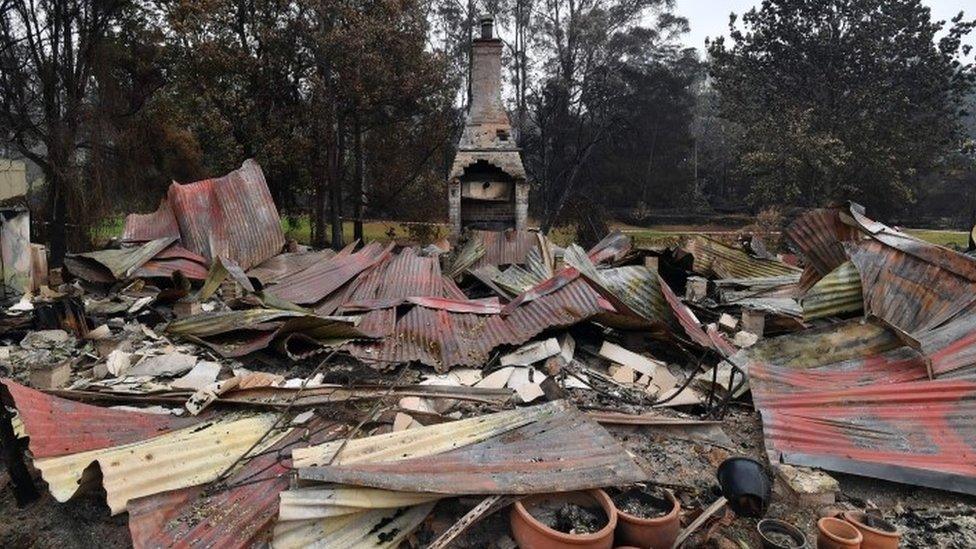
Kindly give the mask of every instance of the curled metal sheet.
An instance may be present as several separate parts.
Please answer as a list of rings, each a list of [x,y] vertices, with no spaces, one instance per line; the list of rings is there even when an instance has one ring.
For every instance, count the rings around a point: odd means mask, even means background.
[[[807,321],[850,313],[855,313],[863,309],[863,300],[860,276],[853,263],[846,261],[815,283],[800,300],[803,313],[803,321]]]
[[[317,548],[327,549],[347,547],[382,549],[399,547],[402,542],[423,522],[434,506],[433,502],[415,506],[392,509],[377,509],[343,516],[312,520],[279,522],[275,528],[272,546],[278,549],[294,549]]]
[[[754,257],[739,249],[733,248],[719,242],[703,236],[695,236],[689,240],[683,249],[694,256],[693,270],[700,275],[716,278],[752,278],[773,277],[801,273],[800,269],[778,261]]]
[[[122,240],[130,242],[143,242],[170,237],[179,239],[180,235],[179,225],[175,215],[168,201],[164,197],[156,211],[148,214],[128,214],[125,219]]]
[[[392,248],[392,244],[384,248],[375,242],[350,255],[338,255],[330,260],[317,263],[285,278],[266,291],[280,299],[302,305],[318,303],[388,255]]]
[[[954,380],[929,380],[925,357],[915,350],[904,346],[892,331],[878,324],[850,321],[837,325],[767,340],[729,359],[748,372],[756,407],[761,411],[766,445],[771,461],[803,465],[976,495],[976,374],[973,367]]]
[[[116,280],[124,280],[131,277],[136,270],[155,257],[177,240],[172,237],[166,237],[135,246],[117,249],[109,249],[78,254],[71,254],[65,258],[65,267],[76,276],[95,282],[112,282]]]
[[[289,450],[297,444],[318,443],[333,438],[343,430],[341,426],[313,419],[309,424],[295,428],[266,451],[251,458],[226,479],[220,489],[210,491],[198,486],[138,498],[128,503],[129,528],[134,548],[160,547],[207,547],[236,548],[253,547],[270,539],[271,529],[279,508],[279,496],[290,484],[290,468]]]
[[[785,235],[796,247],[802,255],[807,264],[799,283],[799,290],[801,294],[809,289],[820,279],[821,279],[849,260],[843,243],[856,241],[864,237],[858,228],[843,221],[840,209],[832,208],[811,210],[797,217],[786,230]]]
[[[260,281],[263,286],[271,285],[291,275],[304,270],[318,263],[332,259],[336,254],[333,250],[327,249],[320,251],[285,253],[274,256],[253,267],[247,271],[247,275]]]

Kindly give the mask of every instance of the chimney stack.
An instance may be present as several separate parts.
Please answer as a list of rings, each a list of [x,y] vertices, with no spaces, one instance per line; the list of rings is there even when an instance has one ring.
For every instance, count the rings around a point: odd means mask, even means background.
[[[493,16],[486,16],[481,18],[481,40],[488,40],[493,38]]]

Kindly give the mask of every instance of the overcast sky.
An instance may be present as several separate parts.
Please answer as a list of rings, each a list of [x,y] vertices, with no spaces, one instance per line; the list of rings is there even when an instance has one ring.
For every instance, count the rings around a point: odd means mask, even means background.
[[[676,0],[676,13],[687,18],[691,28],[690,33],[684,36],[684,40],[687,45],[703,50],[706,37],[714,37],[727,34],[729,13],[733,12],[740,15],[754,6],[761,4],[761,0]],[[960,11],[965,11],[968,18],[976,17],[976,2],[972,0],[923,0],[923,4],[928,5],[932,10],[934,18],[948,21]]]

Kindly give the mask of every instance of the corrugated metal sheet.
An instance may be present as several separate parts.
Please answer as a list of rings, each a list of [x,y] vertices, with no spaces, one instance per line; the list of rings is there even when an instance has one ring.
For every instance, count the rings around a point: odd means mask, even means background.
[[[598,264],[609,261],[614,262],[618,261],[632,249],[632,242],[630,238],[619,231],[613,231],[596,244],[592,249],[588,251],[588,256],[593,263]]]
[[[276,338],[301,336],[306,343],[333,346],[344,343],[349,339],[371,337],[363,330],[358,328],[359,317],[318,316],[314,314],[274,309],[249,309],[244,310],[204,313],[172,321],[166,328],[167,333],[185,337],[209,347],[226,357],[239,357],[266,347]]]
[[[556,291],[517,307],[506,316],[456,313],[416,306],[398,318],[392,335],[376,342],[357,342],[350,345],[350,353],[365,362],[392,363],[419,361],[442,371],[454,366],[482,366],[489,359],[491,351],[501,345],[516,345],[524,343],[544,330],[572,325],[603,312],[614,311],[613,307],[592,290],[583,280],[576,280]]]
[[[144,440],[198,423],[202,418],[184,418],[168,415],[141,413],[93,406],[49,395],[21,385],[10,379],[0,379],[0,383],[5,387],[12,399],[9,404],[16,408],[26,433],[30,437],[29,448],[34,458],[45,458],[72,454],[128,444]]]
[[[485,252],[467,268],[476,269],[485,265],[493,265],[500,266],[517,264],[524,265],[528,254],[539,242],[538,233],[530,231],[487,231],[473,230],[470,237],[479,241]]]
[[[333,548],[353,548],[390,549],[398,547],[423,521],[433,508],[434,502],[415,506],[393,509],[379,509],[343,516],[317,520],[280,522],[275,526],[273,545],[276,549]]]
[[[333,250],[327,249],[322,251],[290,253],[283,253],[270,258],[247,271],[248,276],[259,280],[264,287],[273,284],[291,275],[304,270],[316,264],[332,259],[336,254]]]
[[[131,242],[143,242],[170,237],[180,239],[180,229],[175,215],[168,201],[164,198],[155,212],[147,214],[130,214],[126,215],[122,239]]]
[[[361,273],[381,260],[392,250],[392,244],[384,248],[376,243],[371,243],[358,252],[345,256],[337,256],[330,260],[314,264],[308,268],[285,278],[266,291],[280,299],[299,304],[314,304],[321,301]]]
[[[527,270],[517,265],[513,265],[500,272],[491,279],[493,283],[512,295],[517,295],[527,291],[534,286],[551,277],[541,278],[534,273]],[[486,268],[496,268],[493,265]]]
[[[968,311],[941,327],[925,333],[917,337],[920,352],[925,355],[931,375],[935,377],[955,377],[968,374],[976,364],[976,315]]]
[[[333,486],[329,487],[313,487],[297,488],[281,492],[279,520],[284,521],[319,519],[351,514],[371,509],[389,509],[420,504],[442,499],[437,495],[344,486]]]
[[[62,503],[74,495],[82,482],[85,470],[97,463],[101,472],[108,505],[113,515],[125,511],[129,500],[148,495],[207,483],[212,481],[254,444],[275,422],[277,414],[263,414],[257,416],[242,418],[232,415],[223,416],[197,425],[168,433],[143,441],[120,446],[55,457],[35,459],[34,466],[38,469],[54,498]],[[280,435],[269,437],[268,445],[273,444]]]
[[[136,269],[131,276],[138,278],[167,278],[172,276],[177,270],[182,272],[187,278],[194,280],[205,280],[208,274],[207,260],[201,256],[190,251],[177,244],[173,244]]]
[[[138,268],[156,256],[176,240],[172,237],[167,237],[148,242],[142,245],[118,249],[109,249],[79,254],[71,254],[65,258],[65,267],[76,276],[87,279],[86,275],[96,278],[95,282],[119,280],[124,280],[131,277]],[[101,271],[101,275],[96,277],[91,275],[93,271]]]
[[[209,493],[202,487],[194,487],[152,495],[130,501],[128,505],[129,527],[134,547],[140,548],[164,548],[183,547],[216,548],[251,547],[270,540],[272,526],[279,507],[279,494],[288,487],[291,478],[289,452],[295,444],[319,443],[332,438],[343,429],[338,425],[329,425],[317,419],[307,425],[292,430],[265,453],[252,458],[226,479],[224,483],[228,488]]]
[[[169,187],[168,198],[179,225],[182,244],[187,248],[211,260],[220,255],[232,259],[246,270],[281,252],[285,242],[279,216],[267,186],[262,170],[254,160],[248,159],[238,169],[222,177],[183,185],[175,183]]]
[[[976,300],[976,294],[973,290],[973,281],[940,266],[872,238],[849,246],[850,257],[860,274],[864,300],[865,311],[881,318],[909,334],[915,334],[938,327],[973,305]],[[968,262],[976,262],[964,255],[958,254]],[[912,248],[920,247],[913,243]]]
[[[811,288],[817,281],[848,261],[847,253],[844,248],[844,242],[855,242],[863,236],[858,228],[843,222],[839,208],[828,208],[811,210],[799,216],[786,230],[785,235],[796,247],[803,256],[807,264],[799,284],[801,294]]]
[[[769,459],[976,495],[976,375],[971,368],[966,380],[929,380],[925,359],[917,352],[901,345],[899,338],[882,326],[852,321],[843,324],[763,341],[756,346],[735,356],[732,360],[748,371],[755,404],[762,414]]]
[[[741,250],[730,247],[709,238],[701,236],[694,236],[683,248],[694,257],[693,270],[700,275],[716,278],[752,278],[771,277],[801,273],[800,269],[781,262],[753,257]]]
[[[646,475],[627,453],[606,430],[563,400],[540,406],[537,418],[500,436],[468,444],[461,444],[447,452],[416,458],[391,461],[299,468],[299,477],[304,479],[349,484],[402,491],[459,495],[464,494],[525,494],[558,492],[628,484],[645,479]]]
[[[860,275],[852,262],[846,261],[814,284],[806,293],[800,301],[803,312],[803,319],[807,322],[812,320],[861,311],[863,307],[863,301]]]

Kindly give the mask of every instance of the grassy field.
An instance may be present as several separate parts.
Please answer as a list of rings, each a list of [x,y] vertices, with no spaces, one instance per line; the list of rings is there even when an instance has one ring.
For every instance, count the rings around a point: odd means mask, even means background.
[[[666,225],[645,228],[616,224],[612,226],[631,236],[637,244],[672,244],[685,235],[735,232],[725,228],[706,226],[684,226]],[[387,242],[392,238],[399,241],[412,241],[417,233],[411,233],[410,225],[393,221],[376,221],[363,224],[365,241]],[[905,231],[920,239],[940,245],[966,247],[968,243],[968,232],[920,229],[908,229]],[[308,217],[282,219],[282,228],[288,238],[293,239],[300,243],[308,244],[310,240],[310,226]],[[123,228],[123,218],[119,216],[108,219],[92,231],[93,240],[97,247],[103,246],[109,239],[121,236]],[[574,240],[575,232],[574,227],[559,227],[552,230],[549,237],[559,245],[565,246]],[[351,241],[353,233],[353,222],[345,222],[343,228],[346,242]],[[439,224],[434,239],[435,240],[448,234],[447,224]]]

